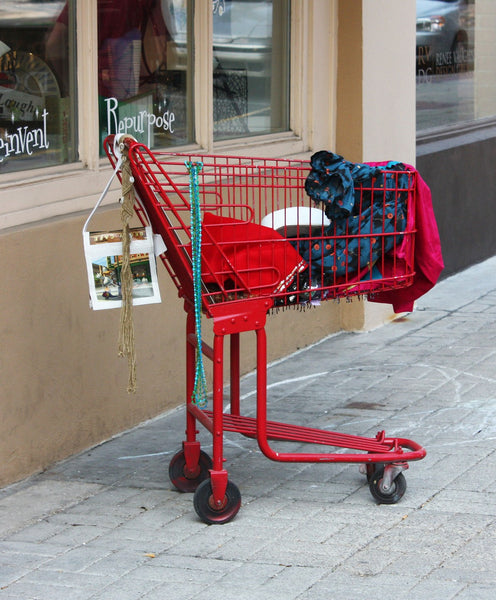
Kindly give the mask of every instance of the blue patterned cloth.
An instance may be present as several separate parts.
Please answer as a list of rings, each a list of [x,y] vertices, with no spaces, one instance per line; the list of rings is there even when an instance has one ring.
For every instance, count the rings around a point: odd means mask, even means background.
[[[298,251],[311,268],[311,278],[322,282],[330,276],[334,278],[359,271],[368,266],[371,271],[378,258],[400,243],[403,236],[391,234],[404,231],[406,225],[407,193],[409,178],[402,163],[392,162],[380,167],[346,161],[342,156],[321,150],[311,157],[311,170],[305,182],[305,190],[316,203],[323,203],[325,212],[331,223],[325,230],[325,237],[294,242]]]

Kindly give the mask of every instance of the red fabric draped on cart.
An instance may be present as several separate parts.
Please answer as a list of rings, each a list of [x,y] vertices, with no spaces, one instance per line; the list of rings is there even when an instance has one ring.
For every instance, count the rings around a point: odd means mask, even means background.
[[[206,212],[203,219],[202,230],[202,279],[205,284],[216,284],[221,288],[229,291],[233,290],[253,295],[276,293],[285,290],[297,273],[306,268],[306,263],[289,242],[273,229],[253,223]]]
[[[409,312],[413,310],[415,300],[430,290],[436,283],[444,267],[439,234],[433,208],[430,189],[417,172],[417,182],[415,190],[415,241],[414,264],[415,275],[411,286],[403,288],[371,294],[368,299],[375,302],[392,304],[395,313]],[[402,271],[406,271],[405,257],[410,254],[401,244],[395,256],[386,257],[383,268],[383,276],[401,275]],[[411,239],[408,235],[404,243],[409,244]],[[386,163],[368,163],[368,164],[380,166]],[[414,167],[406,166],[410,170],[415,171]]]

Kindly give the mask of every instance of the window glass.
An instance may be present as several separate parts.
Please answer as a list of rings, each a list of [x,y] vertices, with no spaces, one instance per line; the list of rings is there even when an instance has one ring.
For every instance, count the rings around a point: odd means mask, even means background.
[[[279,132],[289,130],[289,2],[285,0],[213,0],[213,73],[214,139],[222,139]]]
[[[416,52],[417,70],[417,131],[443,126],[451,126],[484,118],[496,116],[496,3],[492,0],[417,0]]]
[[[74,51],[74,26],[70,27],[73,7],[72,1],[67,5],[65,22],[59,18],[66,2],[43,0],[3,0],[0,4],[0,173],[55,165],[75,160],[75,149],[74,72],[75,68]]]
[[[187,0],[98,0],[98,70],[100,125],[101,140],[109,133],[129,133],[152,148],[183,144],[192,140],[192,117],[190,89],[191,69],[189,65],[190,52],[188,30],[189,17]]]

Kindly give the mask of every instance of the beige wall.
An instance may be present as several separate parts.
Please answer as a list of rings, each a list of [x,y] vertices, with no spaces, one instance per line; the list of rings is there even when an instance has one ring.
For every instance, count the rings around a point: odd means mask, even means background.
[[[477,0],[474,7],[475,15],[475,48],[474,52],[475,58],[475,71],[474,75],[475,79],[475,104],[474,109],[476,118],[492,117],[494,114],[494,99],[496,91],[496,63],[495,56],[496,52],[494,42],[494,32],[496,28],[496,2],[489,0]]]
[[[416,148],[416,82],[415,78],[416,10],[416,0],[363,0],[363,65],[362,90],[363,153],[362,160],[367,161],[399,160],[411,164],[415,164]]]
[[[363,156],[362,78],[363,60],[362,17],[362,2],[339,0],[338,11],[339,34],[338,41],[337,106],[337,113],[339,117],[336,123],[336,151],[352,161],[361,161]]]
[[[338,9],[339,36],[338,47],[337,105],[338,109],[336,151],[351,161],[364,161],[400,160],[414,165],[416,142],[415,117],[415,28],[416,0],[339,0]]]

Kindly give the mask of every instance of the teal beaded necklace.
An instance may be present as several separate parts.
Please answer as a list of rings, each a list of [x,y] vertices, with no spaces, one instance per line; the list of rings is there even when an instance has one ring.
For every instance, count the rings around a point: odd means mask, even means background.
[[[207,387],[201,347],[202,343],[201,321],[202,307],[201,284],[201,252],[202,228],[200,207],[198,174],[204,166],[201,162],[196,162],[186,161],[185,163],[189,173],[189,186],[191,221],[192,270],[193,276],[194,305],[196,337],[197,341],[196,352],[195,380],[192,395],[192,402],[202,409],[207,406]]]

